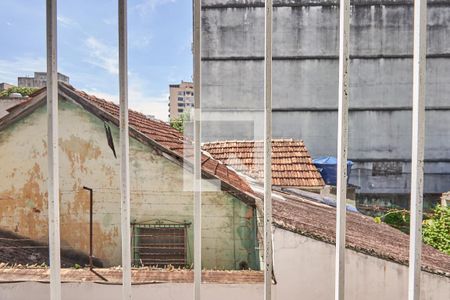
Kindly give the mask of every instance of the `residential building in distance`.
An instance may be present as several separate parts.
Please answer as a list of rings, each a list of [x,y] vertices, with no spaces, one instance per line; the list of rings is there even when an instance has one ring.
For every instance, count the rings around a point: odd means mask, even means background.
[[[18,77],[18,86],[20,87],[24,87],[41,88],[46,86],[47,74],[46,72],[34,72],[34,77]],[[59,73],[58,74],[58,81],[60,81],[65,83],[69,83],[69,77],[63,74]]]
[[[175,118],[185,111],[189,110],[194,107],[194,87],[192,82],[181,81],[181,84],[170,84],[169,87],[170,92],[169,99],[169,119]]]
[[[0,91],[3,91],[8,89],[14,87],[14,85],[8,83],[2,82],[4,83],[0,83]]]

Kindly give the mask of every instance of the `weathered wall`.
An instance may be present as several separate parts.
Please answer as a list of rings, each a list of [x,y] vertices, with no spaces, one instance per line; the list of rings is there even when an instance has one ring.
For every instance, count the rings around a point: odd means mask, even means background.
[[[411,156],[412,51],[413,41],[413,12],[412,1],[396,0],[355,0],[351,13],[350,115],[349,148],[349,158],[362,163],[355,165],[351,182],[362,186],[361,193],[391,193],[392,178],[386,177],[373,179],[369,176],[358,177],[358,168],[371,171],[371,163],[377,161],[399,161],[404,163],[402,176],[396,192],[407,193],[409,182],[409,166],[406,162]],[[336,155],[338,70],[338,7],[334,0],[276,0],[274,4],[273,45],[273,133],[275,137],[304,139],[313,156]],[[204,140],[262,138],[264,27],[264,0],[203,0],[202,67],[203,76],[202,89],[204,119],[211,120],[203,130]],[[427,171],[425,193],[438,193],[450,190],[450,182],[444,170],[450,168],[450,134],[448,128],[450,120],[450,39],[447,32],[450,25],[450,1],[429,1],[428,20],[428,49],[426,98],[426,144],[425,157]],[[239,125],[230,126],[234,122]]]
[[[61,235],[62,245],[88,252],[89,246],[89,193],[81,188],[85,186],[94,188],[94,247],[93,254],[113,266],[121,263],[119,165],[120,157],[116,159],[108,146],[103,122],[73,102],[60,100],[60,188],[61,210]],[[13,124],[0,133],[0,195],[0,226],[4,228],[35,239],[47,240],[47,188],[46,111],[42,106],[29,116]],[[130,138],[131,210],[131,221],[137,223],[162,221],[167,222],[193,222],[193,195],[189,190],[192,186],[192,176],[180,166],[157,153],[154,149]],[[255,239],[253,209],[234,197],[219,190],[217,185],[205,181],[202,214],[202,234],[203,266],[207,268],[237,268],[241,261],[245,261],[255,268]],[[188,230],[188,262],[192,262],[193,248],[192,225]],[[116,150],[119,151],[119,139],[118,128],[110,124]]]

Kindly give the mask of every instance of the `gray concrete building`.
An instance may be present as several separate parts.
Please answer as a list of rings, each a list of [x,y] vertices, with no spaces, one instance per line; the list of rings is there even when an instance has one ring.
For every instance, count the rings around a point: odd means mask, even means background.
[[[354,161],[350,182],[358,186],[358,198],[360,203],[385,202],[407,206],[410,188],[411,150],[413,13],[413,0],[354,0],[351,12],[351,30],[349,158]],[[314,157],[325,155],[336,155],[337,135],[339,8],[337,0],[274,0],[273,49],[273,134],[276,138],[303,139]],[[262,138],[263,129],[264,29],[264,0],[203,0],[202,33],[202,83],[203,141]],[[450,190],[450,34],[450,0],[428,0],[428,45],[426,107],[425,198],[437,201],[440,193]]]
[[[34,77],[18,77],[18,86],[21,87],[41,88],[46,86],[47,74],[46,72],[34,72]],[[69,84],[69,77],[63,74],[59,73],[58,74],[58,81],[64,82]]]

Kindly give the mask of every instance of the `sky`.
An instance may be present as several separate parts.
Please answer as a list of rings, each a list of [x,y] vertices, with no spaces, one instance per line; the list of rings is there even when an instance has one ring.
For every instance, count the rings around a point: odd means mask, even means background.
[[[191,52],[192,32],[192,4],[190,0],[128,0],[128,49],[129,71],[129,108],[154,116],[167,122],[168,110],[169,84],[192,80],[192,56]],[[58,0],[58,71],[70,77],[70,83],[76,88],[114,102],[118,103],[118,37],[117,0]],[[46,71],[45,0],[0,0],[0,40],[0,81],[16,85],[18,76],[33,76],[33,71]]]

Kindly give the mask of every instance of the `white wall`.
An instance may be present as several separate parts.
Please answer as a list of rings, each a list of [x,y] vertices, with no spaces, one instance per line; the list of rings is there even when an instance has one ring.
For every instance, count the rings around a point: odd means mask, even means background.
[[[121,285],[110,285],[91,283],[64,283],[62,286],[62,300],[121,300]],[[215,284],[206,284],[202,286],[202,300],[237,300],[242,299],[249,300],[263,299],[263,289],[262,284],[223,285]],[[151,299],[160,300],[189,300],[193,299],[193,284],[173,284],[159,284],[139,285],[133,286],[133,300],[147,300]],[[49,285],[36,282],[24,282],[26,283],[4,284],[0,284],[0,300],[29,300],[31,295],[33,300],[49,300]]]
[[[335,246],[299,235],[279,228],[275,228],[274,237],[275,257],[274,270],[278,283],[276,291],[276,299],[283,300],[296,300],[300,299],[329,300],[334,299],[334,280]],[[400,300],[407,299],[408,267],[356,252],[351,250],[346,250],[346,299],[351,300]],[[446,300],[450,298],[450,279],[445,277],[422,272],[421,300]]]

